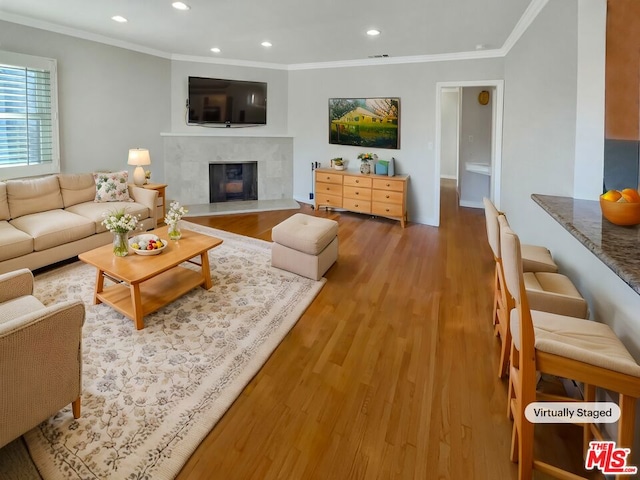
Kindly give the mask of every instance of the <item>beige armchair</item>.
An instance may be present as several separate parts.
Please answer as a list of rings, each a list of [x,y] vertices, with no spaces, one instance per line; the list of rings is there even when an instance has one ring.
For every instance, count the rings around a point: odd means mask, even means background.
[[[71,402],[74,418],[80,417],[80,405],[82,362],[81,351],[82,331],[85,315],[84,304],[80,301],[68,301],[46,307],[32,295],[34,282],[32,274],[27,268],[0,275],[0,448],[33,428]]]

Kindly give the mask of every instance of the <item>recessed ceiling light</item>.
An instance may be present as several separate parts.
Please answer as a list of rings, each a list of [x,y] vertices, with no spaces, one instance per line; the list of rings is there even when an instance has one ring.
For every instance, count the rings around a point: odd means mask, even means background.
[[[375,29],[371,29],[366,32],[368,36],[376,36],[380,34],[381,32],[379,30]]]
[[[119,15],[117,15],[112,17],[111,16],[112,20],[113,20],[120,23],[126,23],[128,20],[125,18]]]
[[[214,47],[210,49],[212,52],[216,53],[220,53],[221,51],[221,49],[217,47]]]
[[[267,41],[265,41],[261,43],[262,46],[267,47],[271,47],[272,45],[273,44]]]
[[[182,2],[173,2],[172,5],[175,9],[184,11],[189,10],[190,10],[191,7],[188,5]]]

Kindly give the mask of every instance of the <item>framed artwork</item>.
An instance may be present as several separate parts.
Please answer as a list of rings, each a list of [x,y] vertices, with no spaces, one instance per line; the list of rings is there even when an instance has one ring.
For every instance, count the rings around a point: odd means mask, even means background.
[[[376,148],[399,149],[399,116],[400,98],[334,98],[329,100],[329,143],[334,144],[358,146]]]

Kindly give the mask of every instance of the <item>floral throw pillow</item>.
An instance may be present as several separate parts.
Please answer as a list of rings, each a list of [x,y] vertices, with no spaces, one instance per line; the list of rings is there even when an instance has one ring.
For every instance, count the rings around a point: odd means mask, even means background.
[[[93,174],[96,185],[96,193],[94,201],[99,203],[108,202],[120,202],[124,201],[128,202],[132,201],[129,195],[128,186],[128,171],[122,171],[121,172],[107,173],[95,173]]]

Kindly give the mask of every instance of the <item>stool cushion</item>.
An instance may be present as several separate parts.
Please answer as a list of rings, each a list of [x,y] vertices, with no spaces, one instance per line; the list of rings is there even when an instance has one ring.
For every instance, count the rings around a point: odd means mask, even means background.
[[[542,246],[521,244],[521,250],[523,269],[524,272],[550,272],[554,273],[558,271],[558,268],[553,259],[548,249]]]
[[[594,321],[584,320],[532,310],[531,315],[535,333],[535,348],[539,351],[568,358],[588,364],[640,378],[640,367],[616,335],[608,325]],[[520,346],[519,321],[519,314],[517,309],[513,309],[511,313],[511,325],[514,345],[518,350]]]
[[[581,295],[569,278],[564,275],[556,273],[541,272],[535,273],[528,272],[523,275],[529,303],[531,310],[537,310],[579,318],[588,318],[588,304]]]
[[[337,236],[338,230],[338,223],[332,220],[299,213],[290,217],[272,228],[272,240],[281,245],[312,255],[317,255],[325,249],[333,240]]]

